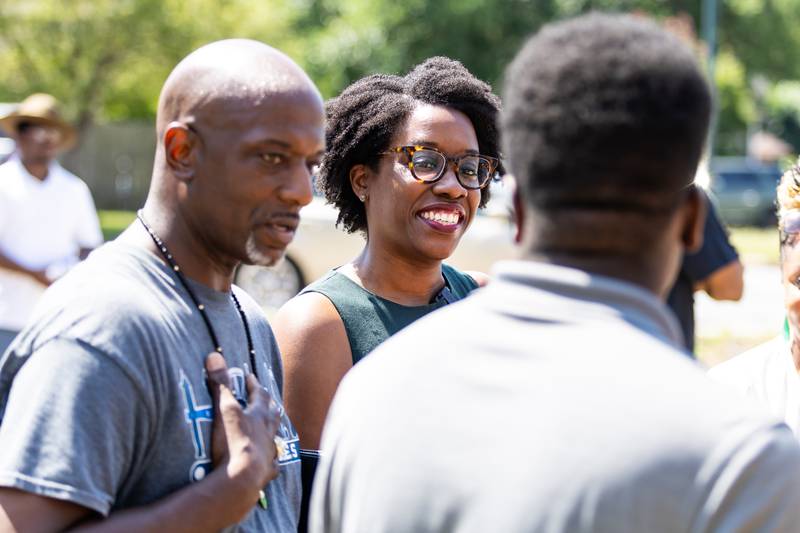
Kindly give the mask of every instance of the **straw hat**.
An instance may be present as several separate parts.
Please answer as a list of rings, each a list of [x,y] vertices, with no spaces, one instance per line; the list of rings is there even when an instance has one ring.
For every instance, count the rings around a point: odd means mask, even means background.
[[[12,139],[18,136],[17,125],[21,122],[30,122],[36,124],[43,124],[57,128],[61,133],[61,150],[66,150],[74,145],[77,138],[76,130],[62,118],[59,109],[59,103],[52,95],[41,93],[35,93],[26,98],[14,111],[5,116],[0,118],[0,126]]]

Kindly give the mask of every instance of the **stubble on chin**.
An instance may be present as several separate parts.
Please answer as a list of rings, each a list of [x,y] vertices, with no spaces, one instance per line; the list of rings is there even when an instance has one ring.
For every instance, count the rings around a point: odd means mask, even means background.
[[[284,255],[282,252],[279,257],[276,257],[272,254],[266,253],[260,249],[257,244],[255,236],[252,233],[248,238],[245,246],[246,260],[247,264],[267,267],[274,266]]]

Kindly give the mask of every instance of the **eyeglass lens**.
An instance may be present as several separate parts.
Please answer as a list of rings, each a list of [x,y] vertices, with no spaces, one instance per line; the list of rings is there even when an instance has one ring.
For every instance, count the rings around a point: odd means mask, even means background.
[[[485,184],[490,178],[491,165],[489,161],[476,155],[466,155],[456,159],[458,180],[465,188],[478,188]],[[447,159],[443,154],[432,150],[421,149],[414,152],[412,159],[412,171],[417,178],[423,181],[433,181],[439,178],[445,171]]]

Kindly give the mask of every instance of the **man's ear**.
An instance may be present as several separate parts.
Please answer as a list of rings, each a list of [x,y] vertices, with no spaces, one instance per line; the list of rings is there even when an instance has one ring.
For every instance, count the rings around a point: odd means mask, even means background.
[[[349,173],[349,178],[353,192],[363,203],[369,198],[369,184],[371,172],[367,165],[361,164],[352,166]]]
[[[693,185],[689,191],[684,207],[684,224],[681,236],[684,247],[686,253],[693,253],[699,251],[703,244],[703,239],[705,223],[708,207],[708,199],[702,189]]]
[[[186,125],[179,122],[172,122],[167,127],[164,136],[164,145],[166,161],[172,172],[177,178],[186,181],[191,180],[194,175],[194,163],[198,142],[198,136]]]

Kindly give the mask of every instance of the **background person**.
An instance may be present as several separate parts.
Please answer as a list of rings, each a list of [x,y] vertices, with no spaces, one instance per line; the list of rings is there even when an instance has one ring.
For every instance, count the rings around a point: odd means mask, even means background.
[[[783,334],[744,353],[730,359],[710,369],[709,374],[715,380],[730,385],[757,403],[764,406],[781,419],[800,437],[800,337],[800,244],[800,167],[796,166],[783,174],[777,189],[778,217],[778,227],[780,238],[780,266],[787,320]]]
[[[61,118],[56,100],[50,95],[38,93],[27,97],[14,112],[0,119],[0,126],[16,143],[16,152],[0,168],[0,355],[25,325],[45,288],[104,241],[95,208],[89,189],[81,180],[58,164],[56,156],[74,144],[76,134],[72,127]]]
[[[667,303],[677,317],[684,335],[684,344],[689,352],[693,354],[695,343],[694,292],[703,291],[715,300],[723,300],[738,301],[742,296],[744,284],[743,274],[744,269],[736,250],[730,242],[727,231],[719,217],[713,204],[702,189],[697,188],[703,196],[707,209],[707,215],[704,225],[702,246],[698,251],[684,255],[677,278],[667,297]]]
[[[238,263],[269,265],[281,258],[297,227],[299,209],[311,201],[311,169],[318,163],[324,148],[324,111],[320,94],[305,73],[284,54],[256,41],[232,40],[212,43],[190,54],[173,70],[162,88],[157,117],[157,146],[150,192],[139,218],[114,241],[103,246],[48,291],[29,326],[17,338],[0,362],[0,531],[61,531],[82,524],[87,531],[216,531],[239,524],[233,530],[283,533],[296,530],[301,491],[297,436],[281,405],[281,365],[277,344],[259,306],[231,282]]]
[[[623,533],[627,532],[796,531],[800,516],[800,448],[788,428],[715,385],[683,352],[679,327],[663,301],[677,271],[683,251],[700,245],[704,205],[692,182],[706,135],[711,106],[710,92],[690,50],[655,25],[632,17],[595,14],[546,26],[522,48],[508,71],[502,121],[504,152],[520,189],[515,203],[525,260],[498,264],[490,285],[466,299],[418,321],[387,341],[343,378],[326,422],[311,514],[313,532],[518,532]]]
[[[306,457],[312,466],[303,479],[311,480],[314,458],[328,406],[342,376],[380,343],[415,320],[465,296],[487,278],[479,273],[463,273],[443,263],[453,252],[481,206],[488,202],[490,181],[500,168],[496,119],[500,102],[489,86],[472,76],[459,62],[440,57],[426,60],[405,76],[373,75],[355,82],[327,104],[326,151],[316,184],[339,210],[338,222],[349,232],[362,231],[367,241],[359,256],[315,282],[282,307],[273,323],[286,370],[285,405],[299,432],[301,448],[312,451]]]

